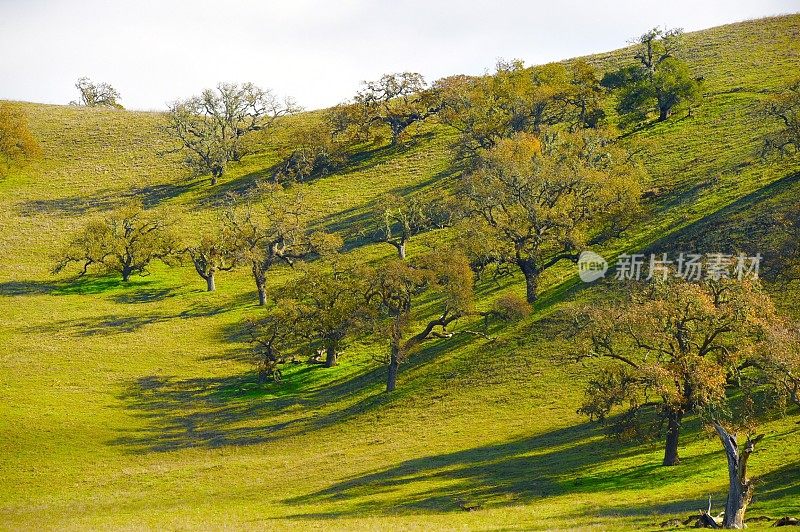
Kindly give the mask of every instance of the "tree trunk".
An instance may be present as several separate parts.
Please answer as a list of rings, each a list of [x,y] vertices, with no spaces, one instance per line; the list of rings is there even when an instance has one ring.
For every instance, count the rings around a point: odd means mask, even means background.
[[[538,295],[538,277],[539,273],[536,268],[533,262],[529,260],[519,260],[518,264],[525,278],[526,284],[526,301],[532,305],[536,302]]]
[[[126,266],[122,269],[121,273],[123,282],[128,282],[132,273],[132,269]]]
[[[387,382],[386,392],[391,392],[395,390],[398,371],[399,369],[399,346],[394,343],[391,347],[391,352],[390,361],[388,369]]]
[[[404,128],[399,122],[395,121],[390,121],[390,127],[392,132],[391,139],[391,146],[395,146],[398,144],[399,138],[402,133]]]
[[[658,121],[661,122],[666,120],[669,116],[669,114],[670,108],[665,106],[660,106],[659,109],[659,116]]]
[[[218,178],[222,177],[224,172],[224,168],[219,165],[213,165],[211,171],[211,184],[212,186],[217,184]]]
[[[256,285],[258,293],[259,303],[257,303],[261,306],[266,305],[266,277],[257,262],[253,262],[252,267],[252,271]]]
[[[213,272],[211,273],[205,277],[206,283],[207,281],[207,291],[212,292],[210,291],[215,291],[215,275]]]
[[[261,306],[265,306],[266,304],[266,290],[264,284],[257,281],[258,299],[259,300],[258,305]]]
[[[674,466],[680,463],[678,452],[679,438],[680,429],[682,418],[682,414],[678,412],[670,412],[668,415],[668,428],[666,436],[665,453],[662,465],[667,466]]]
[[[326,357],[324,367],[329,368],[334,367],[337,363],[337,352],[335,343],[331,343],[326,346]]]
[[[723,523],[723,528],[736,529],[744,528],[744,516],[753,494],[753,484],[747,477],[747,460],[754,450],[756,444],[763,438],[763,434],[752,439],[748,439],[743,449],[739,449],[735,435],[730,433],[718,423],[714,423],[714,426],[726,453],[728,467],[729,485],[729,490],[727,498]]]
[[[398,243],[396,247],[397,247],[398,255],[401,260],[405,260],[406,256],[406,247],[405,242],[402,242]]]

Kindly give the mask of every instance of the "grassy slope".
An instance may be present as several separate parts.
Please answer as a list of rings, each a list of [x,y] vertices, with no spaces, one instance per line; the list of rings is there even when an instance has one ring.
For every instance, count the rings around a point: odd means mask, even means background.
[[[206,294],[190,268],[158,268],[124,288],[111,278],[95,278],[71,285],[49,275],[51,254],[86,217],[99,216],[127,194],[138,194],[151,206],[166,209],[186,227],[214,222],[214,202],[223,192],[246,186],[276,159],[273,149],[247,159],[216,189],[185,179],[175,156],[157,157],[169,144],[157,131],[158,115],[23,104],[45,154],[44,159],[0,181],[0,304],[5,311],[0,334],[0,527],[156,527],[398,527],[419,528],[646,527],[704,506],[709,493],[721,505],[724,495],[723,458],[717,444],[693,422],[684,439],[683,466],[659,468],[660,444],[624,445],[603,439],[600,430],[576,414],[588,368],[565,365],[559,359],[569,343],[559,335],[559,314],[571,305],[604,295],[599,290],[565,290],[572,272],[566,267],[549,276],[544,308],[525,322],[498,332],[497,342],[452,340],[432,343],[402,368],[397,395],[382,395],[383,369],[370,359],[382,345],[353,345],[333,371],[294,366],[282,387],[258,388],[237,331],[242,317],[258,312],[246,270],[220,276],[218,293]],[[691,119],[679,117],[630,135],[630,140],[650,140],[647,165],[659,196],[650,219],[616,249],[645,246],[696,229],[692,222],[725,215],[728,204],[748,205],[762,188],[790,183],[800,166],[797,161],[762,162],[753,155],[764,128],[750,116],[760,98],[798,73],[800,15],[716,28],[688,35],[686,56],[706,78],[707,99]],[[426,126],[418,141],[405,150],[376,149],[347,171],[314,182],[310,194],[323,224],[344,229],[382,192],[428,186],[445,177],[450,159],[446,129]],[[762,479],[752,514],[800,514],[800,431],[797,415],[773,422],[751,468]],[[504,290],[523,290],[518,277],[496,286],[488,281],[479,287],[484,305]],[[389,246],[363,246],[351,251],[371,260],[390,255]],[[602,66],[617,64],[625,51],[591,57]],[[460,501],[483,503],[480,512],[462,512]],[[412,254],[434,238],[427,234],[412,245]],[[283,271],[270,281],[274,290],[289,273]],[[781,303],[796,309],[792,292]]]

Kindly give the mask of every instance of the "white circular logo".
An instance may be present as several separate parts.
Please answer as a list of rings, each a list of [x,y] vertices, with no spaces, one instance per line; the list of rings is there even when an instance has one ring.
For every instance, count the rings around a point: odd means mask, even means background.
[[[604,277],[608,269],[608,262],[600,255],[591,251],[585,251],[580,254],[577,265],[579,276],[583,282],[590,283]]]

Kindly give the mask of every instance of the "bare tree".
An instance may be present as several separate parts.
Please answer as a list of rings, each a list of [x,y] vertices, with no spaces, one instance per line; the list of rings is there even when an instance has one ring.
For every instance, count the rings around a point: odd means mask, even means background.
[[[301,110],[291,98],[280,99],[269,90],[259,88],[251,83],[242,84],[220,83],[215,90],[207,89],[200,95],[184,100],[178,100],[169,105],[168,120],[164,130],[181,143],[177,151],[182,151],[186,154],[185,164],[199,174],[210,174],[212,186],[223,175],[229,161],[239,161],[246,151],[243,142],[244,136],[251,132],[265,130],[278,118]]]
[[[401,73],[387,74],[376,81],[364,82],[364,87],[354,98],[355,106],[341,108],[348,109],[353,113],[352,119],[363,122],[366,126],[377,123],[387,125],[391,132],[391,141],[393,145],[397,143],[402,133],[411,125],[426,119],[437,112],[441,107],[436,90],[428,88],[423,76],[417,73],[405,72]]]
[[[124,108],[117,102],[120,98],[120,93],[113,87],[109,84],[104,82],[98,83],[92,82],[88,77],[80,77],[75,85],[79,92],[79,100],[70,102],[71,105],[79,105],[89,107],[109,107],[119,109]]]

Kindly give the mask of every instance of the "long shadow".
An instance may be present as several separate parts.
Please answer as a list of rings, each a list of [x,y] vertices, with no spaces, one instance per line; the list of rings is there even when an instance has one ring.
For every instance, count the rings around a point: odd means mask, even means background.
[[[48,294],[52,293],[60,288],[62,284],[55,282],[30,280],[28,281],[8,281],[0,283],[0,296],[11,297],[18,296],[37,295]]]
[[[145,429],[127,430],[110,443],[123,446],[133,453],[150,452],[160,452],[195,447],[213,448],[232,445],[237,446],[261,443],[274,438],[273,433],[283,431],[301,422],[303,418],[297,418],[281,423],[260,423],[241,426],[241,421],[269,419],[268,412],[275,407],[274,402],[282,401],[284,408],[294,403],[292,398],[277,399],[269,402],[253,400],[264,393],[254,381],[237,377],[215,378],[199,378],[179,380],[170,377],[149,376],[138,379],[119,397],[128,403],[136,416],[145,419],[148,423]]]
[[[792,515],[800,509],[800,461],[795,461],[761,476],[751,470],[755,491],[745,521],[761,522],[774,520],[784,515]],[[593,511],[592,515],[619,516],[652,516],[678,514],[682,518],[699,515],[698,509],[705,509],[708,504],[708,496],[683,498],[665,503],[653,503],[641,504],[622,501],[618,504],[608,508]],[[727,479],[727,471],[724,456],[721,449],[691,458],[692,462],[701,463],[710,476],[716,476],[723,484]],[[781,501],[788,504],[780,514],[765,518],[761,503],[766,501]],[[712,510],[721,511],[724,507],[726,496],[725,487],[710,494],[712,498]],[[635,489],[635,486],[624,486],[628,489]],[[684,463],[678,468],[684,468],[688,465]],[[656,526],[656,516],[652,525]]]
[[[122,280],[114,276],[86,276],[74,279],[53,281],[27,280],[21,281],[9,281],[0,283],[0,296],[10,297],[15,296],[38,295],[48,294],[53,295],[89,295],[98,294],[124,286]],[[136,286],[140,287],[146,285],[150,281],[137,281]]]
[[[369,222],[375,207],[380,199],[376,198],[366,203],[343,210],[320,218],[314,223],[314,227],[330,232],[334,232],[344,236],[344,251],[350,251],[362,246],[372,244],[376,242],[368,232]],[[442,182],[456,174],[457,169],[450,167],[439,172],[429,178],[418,183],[395,188],[388,192],[402,197],[406,197],[438,183]]]
[[[28,333],[44,333],[65,332],[75,336],[86,337],[135,332],[147,325],[167,321],[175,316],[163,314],[140,314],[128,316],[114,315],[108,315],[90,319],[83,319],[52,321],[45,324],[38,324],[22,328],[21,330]]]
[[[170,288],[155,288],[151,289],[142,289],[127,293],[118,294],[111,296],[111,299],[118,303],[129,304],[137,304],[154,302],[158,301],[162,301],[168,298],[176,296],[174,290]]]
[[[702,244],[703,236],[717,228],[727,219],[733,216],[750,210],[759,204],[769,199],[787,191],[800,182],[800,171],[779,179],[735,201],[711,214],[657,240],[650,244],[644,251],[648,253],[652,251],[660,251],[673,248],[677,245],[682,244],[698,245],[698,243]],[[736,244],[732,241],[727,243],[728,249],[715,249],[707,251],[720,252],[736,252],[732,247]]]
[[[800,511],[800,459],[786,464],[782,467],[767,474],[760,476],[755,472],[755,487],[754,504],[757,508],[758,503],[763,500],[772,499],[786,499],[794,501],[794,512]]]
[[[172,199],[201,186],[201,182],[196,180],[177,183],[169,183],[132,188],[128,195],[137,198],[141,200],[145,208],[150,208],[156,206],[162,202]]]
[[[331,376],[318,365],[289,365],[280,384],[258,384],[255,371],[232,377],[182,380],[170,377],[147,376],[129,385],[120,398],[130,412],[149,421],[145,428],[124,434],[111,443],[125,447],[132,453],[156,452],[188,447],[207,447],[251,445],[286,437],[299,431],[322,430],[416,392],[414,379],[406,379],[405,375],[430,362],[447,351],[467,342],[471,339],[462,334],[455,339],[444,339],[433,342],[409,358],[401,369],[398,390],[390,396],[382,392],[387,368],[380,364]],[[249,356],[249,349],[241,346],[244,338],[242,325],[232,324],[223,328],[222,338],[239,346],[237,356],[243,361]],[[280,423],[264,422],[290,407],[307,414],[297,414],[292,420]],[[152,316],[148,319],[170,319],[162,316]],[[317,414],[323,408],[328,411],[323,415]]]
[[[89,195],[25,201],[20,203],[16,209],[21,216],[48,215],[75,216],[96,212],[108,211],[117,207],[127,199],[133,198],[141,200],[145,208],[151,208],[162,202],[176,197],[194,189],[201,184],[196,180],[177,183],[169,183],[139,187],[134,187],[127,191],[120,191],[102,190]]]
[[[587,493],[625,489],[650,488],[653,482],[677,482],[697,473],[693,463],[686,467],[665,469],[656,463],[646,463],[608,472],[599,467],[606,462],[636,455],[643,451],[639,445],[610,442],[600,436],[597,426],[588,422],[506,442],[408,460],[388,468],[352,477],[319,491],[285,500],[287,504],[302,505],[314,504],[343,505],[340,510],[291,516],[298,518],[336,518],[359,514],[364,511],[386,514],[409,513],[424,511],[456,511],[462,501],[474,504],[518,504],[567,493]],[[700,456],[694,460],[701,464]]]
[[[86,196],[73,196],[58,198],[38,200],[30,200],[22,202],[18,205],[17,210],[20,215],[25,217],[39,215],[80,215],[92,212],[111,210],[120,204],[120,194],[109,191],[100,191],[94,194]]]

